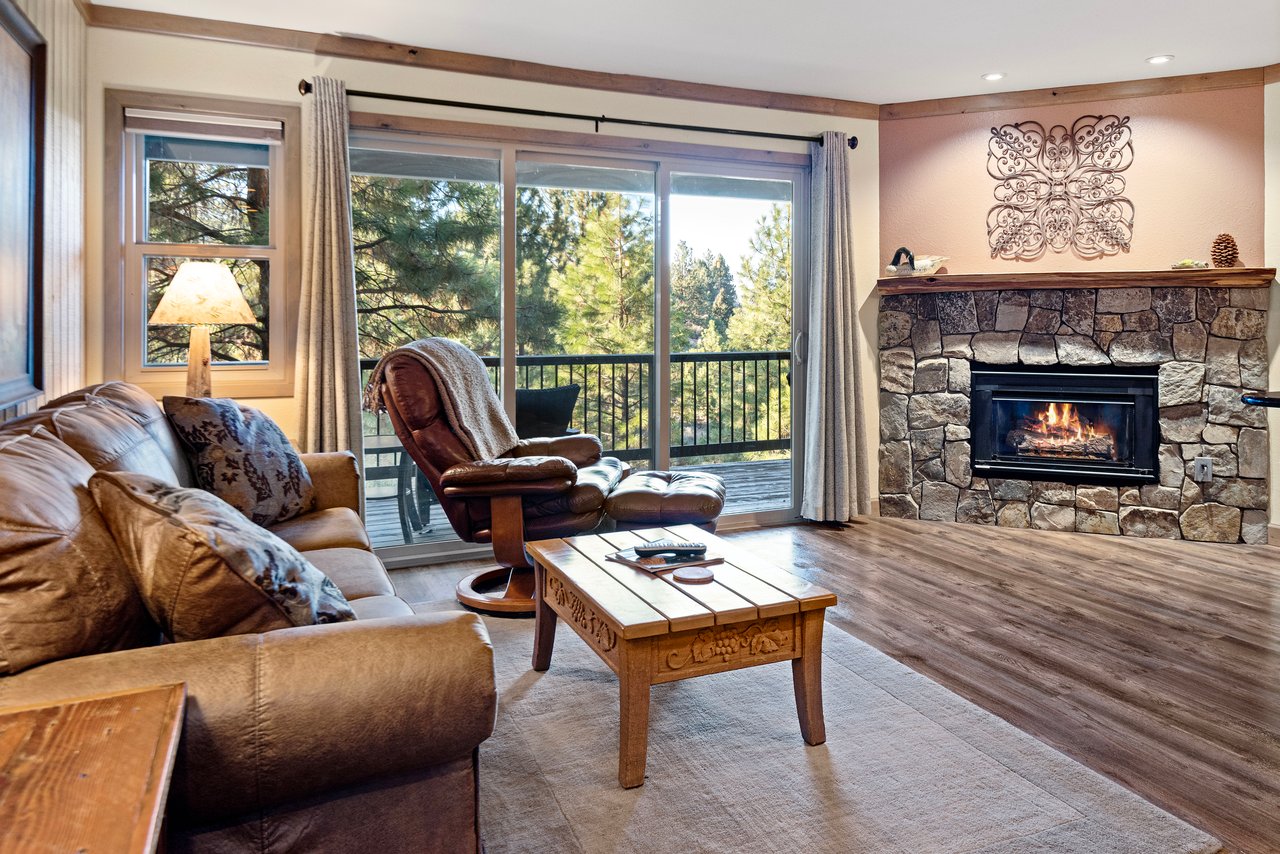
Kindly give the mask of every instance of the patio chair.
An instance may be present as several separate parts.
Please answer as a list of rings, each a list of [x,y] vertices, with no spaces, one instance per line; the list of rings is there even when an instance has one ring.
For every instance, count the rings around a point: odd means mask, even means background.
[[[515,426],[519,438],[552,437],[578,432],[568,428],[582,387],[578,383],[550,388],[523,388],[516,391]]]
[[[411,545],[420,537],[432,532],[431,507],[437,500],[429,485],[419,471],[394,434],[386,435],[365,435],[363,444],[366,466],[364,475],[366,482],[396,479],[395,499],[402,538],[405,545]],[[396,460],[394,465],[382,464],[382,460],[389,456]]]

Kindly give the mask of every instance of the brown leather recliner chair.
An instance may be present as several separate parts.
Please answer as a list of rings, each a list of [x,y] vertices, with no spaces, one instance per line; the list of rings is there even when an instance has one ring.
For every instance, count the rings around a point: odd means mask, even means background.
[[[494,459],[476,460],[450,421],[435,376],[422,362],[397,350],[382,360],[380,383],[374,387],[401,443],[427,478],[455,532],[465,542],[492,543],[500,567],[475,573],[460,581],[456,590],[459,601],[478,610],[527,614],[534,611],[532,562],[524,548],[524,541],[573,535],[593,530],[604,517],[605,500],[627,471],[625,462],[604,456],[598,437],[582,434],[551,438],[524,439]],[[450,395],[488,393],[493,399],[493,410],[501,409],[491,387],[459,384],[450,388]],[[490,590],[506,581],[505,589]]]

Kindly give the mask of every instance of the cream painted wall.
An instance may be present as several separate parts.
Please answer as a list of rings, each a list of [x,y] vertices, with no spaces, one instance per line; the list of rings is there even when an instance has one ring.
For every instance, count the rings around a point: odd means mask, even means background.
[[[298,79],[321,75],[344,79],[350,89],[394,92],[561,111],[643,118],[677,123],[725,126],[808,135],[836,129],[859,137],[860,147],[850,155],[859,313],[864,342],[862,364],[865,409],[869,414],[868,435],[878,435],[875,361],[873,357],[877,305],[872,293],[878,269],[879,203],[878,122],[604,92],[408,68],[386,64],[317,57],[308,54],[173,37],[92,28],[89,38],[87,151],[87,231],[86,348],[90,381],[102,377],[104,336],[102,275],[103,93],[108,88],[151,90],[264,100],[303,105],[304,118],[310,102],[297,94]],[[428,116],[454,120],[503,123],[486,113],[352,98],[351,109]],[[277,419],[291,436],[296,435],[298,419],[292,399],[249,400]],[[725,145],[723,136],[628,128],[621,135]],[[523,126],[585,132],[583,123],[520,117]],[[803,152],[805,145],[742,139],[733,144]]]
[[[1264,159],[1265,163],[1264,194],[1264,265],[1270,267],[1280,266],[1280,81],[1264,86]],[[1271,474],[1271,489],[1270,510],[1272,525],[1280,524],[1280,410],[1271,410],[1269,420],[1269,431]],[[1272,283],[1268,330],[1267,334],[1270,358],[1270,389],[1280,389],[1280,289]]]

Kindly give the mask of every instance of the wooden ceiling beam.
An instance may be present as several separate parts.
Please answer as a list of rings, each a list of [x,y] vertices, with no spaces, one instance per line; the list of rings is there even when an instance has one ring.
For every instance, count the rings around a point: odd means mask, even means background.
[[[395,64],[403,66],[572,87],[847,118],[878,119],[878,105],[849,100],[757,90],[627,74],[616,74],[407,45],[349,36],[331,35],[98,5],[82,0],[90,25],[96,27],[187,37],[312,53],[323,56]]]
[[[1052,105],[1229,89],[1280,82],[1280,65],[1209,73],[882,104],[691,82],[646,76],[601,72],[374,40],[97,5],[89,0],[74,0],[89,26],[185,37],[311,53],[315,55],[402,65],[411,67],[571,87],[847,118],[892,120],[1038,107]]]
[[[1038,107],[1051,105],[1134,98],[1238,88],[1263,84],[1266,70],[1277,66],[1247,69],[1096,84],[1069,86],[887,104],[881,105],[879,115],[882,121]]]

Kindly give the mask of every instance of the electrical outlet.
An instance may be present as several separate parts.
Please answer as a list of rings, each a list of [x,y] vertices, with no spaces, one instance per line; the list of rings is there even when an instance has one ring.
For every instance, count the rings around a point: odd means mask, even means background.
[[[1202,456],[1200,457],[1195,457],[1193,463],[1192,479],[1197,482],[1203,483],[1211,481],[1213,476],[1213,457]]]

